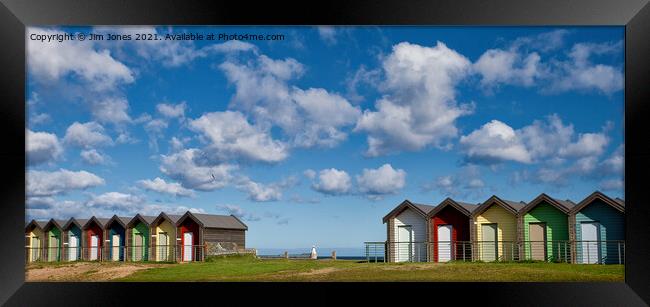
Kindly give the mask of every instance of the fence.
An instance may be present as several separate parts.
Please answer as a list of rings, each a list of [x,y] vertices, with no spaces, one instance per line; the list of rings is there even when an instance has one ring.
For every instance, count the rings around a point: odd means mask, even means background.
[[[216,255],[237,254],[256,254],[256,249],[244,249],[238,248],[236,244],[228,242],[214,243],[207,243],[203,245],[159,245],[147,246],[143,245],[131,246],[103,246],[81,247],[69,247],[65,245],[62,247],[25,247],[25,256],[26,262],[46,262],[89,261],[120,261],[127,262],[152,261],[171,262],[204,261],[206,256]]]
[[[433,261],[437,262],[458,261],[537,261],[594,264],[624,264],[625,254],[625,241],[610,240],[608,241],[524,241],[520,242],[510,241],[449,241],[427,242],[365,242],[365,256],[367,261],[400,262],[422,262]]]

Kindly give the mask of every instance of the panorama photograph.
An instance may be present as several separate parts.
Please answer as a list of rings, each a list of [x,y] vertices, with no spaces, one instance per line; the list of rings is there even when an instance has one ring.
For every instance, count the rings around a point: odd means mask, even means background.
[[[160,26],[139,27],[109,26],[33,26],[26,29],[25,277],[27,282],[114,281],[519,281],[624,281],[625,237],[624,149],[624,27],[304,26]]]

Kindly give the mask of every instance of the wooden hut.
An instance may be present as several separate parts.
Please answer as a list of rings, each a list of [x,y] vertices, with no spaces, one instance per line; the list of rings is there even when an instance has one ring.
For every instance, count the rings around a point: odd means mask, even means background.
[[[427,214],[430,220],[431,230],[430,228],[432,247],[432,260],[436,262],[445,262],[451,260],[471,260],[472,258],[470,239],[470,218],[471,214],[478,206],[478,205],[455,201],[450,198],[446,198],[432,210]]]
[[[107,222],[104,228],[104,241],[107,246],[104,250],[104,260],[121,261],[125,260],[124,257],[126,243],[126,231],[127,225],[132,218],[126,217],[120,217],[114,214]]]
[[[63,226],[63,258],[68,261],[76,261],[81,259],[82,243],[82,229],[84,225],[87,221],[87,219],[80,219],[70,218]]]
[[[523,245],[522,255],[524,259],[530,260],[551,261],[568,261],[571,255],[570,250],[568,219],[568,213],[576,204],[568,200],[558,200],[543,193],[527,204],[519,213],[519,219],[520,227],[519,235],[520,241]]]
[[[46,240],[44,241],[45,245],[45,249],[47,257],[47,261],[53,262],[57,261],[61,261],[62,257],[63,241],[63,226],[67,221],[51,219],[45,226],[43,230]]]
[[[82,259],[91,261],[102,260],[104,241],[104,227],[109,219],[105,218],[98,218],[93,215],[82,228],[82,240],[83,244],[82,253]]]
[[[232,246],[233,249],[245,249],[245,232],[248,228],[243,222],[233,215],[228,216],[207,214],[192,213],[188,211],[177,220],[177,240],[180,241],[181,248],[180,261],[189,261],[202,260],[205,255],[206,242],[215,243]]]
[[[476,251],[473,255],[475,259],[484,261],[509,260],[517,260],[519,252],[517,238],[517,212],[526,205],[524,202],[518,202],[503,200],[496,196],[492,196],[473,211],[470,226],[474,228],[471,232],[473,236],[472,241],[478,243],[474,245]]]
[[[137,214],[137,215],[130,220],[127,225],[127,244],[129,251],[129,256],[132,261],[149,261],[150,233],[150,225],[156,217]]]
[[[387,224],[387,258],[389,262],[420,261],[428,261],[427,253],[429,221],[427,216],[434,208],[434,206],[414,203],[408,200],[405,200],[383,217],[383,223]]]
[[[26,258],[28,262],[42,261],[44,256],[43,247],[45,238],[43,230],[48,222],[46,221],[40,221],[32,220],[26,225],[25,232],[25,236]]]
[[[576,205],[569,213],[569,222],[571,239],[576,241],[574,257],[576,263],[598,263],[611,264],[624,263],[624,247],[623,242],[625,239],[625,202],[621,199],[613,199],[598,191],[596,191]]]
[[[151,222],[151,247],[152,259],[156,261],[174,261],[177,248],[177,241],[176,243],[177,231],[176,224],[181,216],[169,214],[162,212]]]

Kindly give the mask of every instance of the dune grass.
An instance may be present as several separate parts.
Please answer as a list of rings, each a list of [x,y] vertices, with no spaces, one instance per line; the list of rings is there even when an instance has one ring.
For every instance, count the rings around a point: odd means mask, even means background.
[[[295,260],[279,259],[263,260],[248,256],[237,256],[212,259],[204,262],[174,264],[142,270],[120,279],[122,281],[297,281],[500,281],[531,281],[535,282],[556,281],[597,281],[624,282],[624,265],[582,265],[558,263],[479,263],[473,262],[431,263],[367,263],[363,261],[339,260]]]

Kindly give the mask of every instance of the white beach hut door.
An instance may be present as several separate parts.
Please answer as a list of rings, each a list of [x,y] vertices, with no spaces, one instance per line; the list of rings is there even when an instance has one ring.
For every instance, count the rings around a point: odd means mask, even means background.
[[[168,255],[168,236],[166,233],[162,232],[158,234],[157,242],[158,246],[157,260],[159,261],[163,261],[167,260]]]
[[[97,260],[98,258],[98,250],[99,238],[97,235],[93,235],[92,237],[91,235],[91,245],[90,256],[90,260]]]
[[[134,248],[135,256],[134,261],[139,261],[143,260],[143,253],[144,249],[143,244],[143,238],[142,234],[136,234],[135,237],[135,244]]]
[[[77,259],[78,251],[78,237],[71,234],[69,236],[68,248],[69,246],[68,253],[68,260],[71,261],[75,261],[79,259]]]
[[[40,238],[35,236],[35,237],[32,238],[32,261],[36,261],[40,260],[40,257],[39,257],[41,250],[40,246],[41,246],[40,242]]]
[[[118,234],[114,234],[112,237],[112,260],[115,261],[119,261],[120,249],[120,237]]]
[[[189,232],[185,232],[183,235],[183,240],[184,244],[183,251],[183,261],[192,261],[192,251],[193,233]]]
[[[497,248],[498,229],[496,224],[481,224],[481,233],[482,231],[481,240],[481,260],[486,261],[493,261],[497,260],[498,251]]]
[[[581,223],[582,245],[582,263],[592,264],[599,263],[600,259],[600,251],[598,247],[599,235],[599,224],[594,222],[587,223]]]
[[[438,225],[438,262],[446,262],[452,260],[452,246],[451,242],[452,238],[452,225]]]
[[[413,235],[411,226],[398,226],[398,235],[397,242],[398,256],[397,262],[409,261],[413,261]]]

